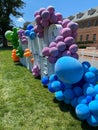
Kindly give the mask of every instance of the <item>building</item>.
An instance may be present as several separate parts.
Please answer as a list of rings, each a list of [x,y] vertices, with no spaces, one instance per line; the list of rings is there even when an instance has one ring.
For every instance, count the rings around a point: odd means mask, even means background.
[[[98,47],[98,7],[94,8],[92,8],[84,12],[79,12],[78,14],[71,16],[68,17],[69,19],[73,21],[78,23],[79,25],[77,40],[77,42],[81,44],[83,47],[83,45],[86,46],[96,46],[97,49]]]

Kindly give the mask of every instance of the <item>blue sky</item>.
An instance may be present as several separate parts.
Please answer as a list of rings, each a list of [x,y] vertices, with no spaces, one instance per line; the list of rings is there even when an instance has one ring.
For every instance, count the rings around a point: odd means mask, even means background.
[[[19,17],[19,18],[12,17],[13,20],[17,27],[21,26],[22,28],[23,23],[27,21],[31,21],[30,22],[34,21],[34,12],[38,10],[43,7],[47,8],[50,5],[54,6],[56,11],[56,12],[60,12],[63,16],[65,18],[71,15],[77,14],[79,12],[83,12],[91,8],[97,7],[98,5],[98,0],[22,0],[26,3],[26,7],[24,7],[24,9],[19,10],[24,13],[23,17]]]

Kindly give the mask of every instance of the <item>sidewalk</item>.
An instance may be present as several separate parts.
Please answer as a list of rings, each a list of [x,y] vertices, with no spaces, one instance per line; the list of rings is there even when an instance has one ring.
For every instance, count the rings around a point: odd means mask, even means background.
[[[80,49],[78,50],[79,58],[80,62],[86,61],[90,62],[92,66],[94,66],[98,68],[98,50],[94,49],[95,50],[91,49]]]

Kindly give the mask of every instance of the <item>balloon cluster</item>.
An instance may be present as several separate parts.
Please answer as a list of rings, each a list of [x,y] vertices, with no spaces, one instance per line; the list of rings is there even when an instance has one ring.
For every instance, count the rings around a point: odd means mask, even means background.
[[[17,48],[19,45],[18,36],[17,31],[20,29],[16,28],[13,28],[11,32],[11,30],[9,30],[5,32],[5,36],[8,41],[11,41],[12,44],[14,49],[18,49]]]
[[[35,34],[33,25],[29,24],[28,26],[27,24],[27,27],[24,33],[24,34],[32,40],[36,37],[36,32]]]
[[[21,41],[21,43],[26,44],[28,43],[28,39],[27,38],[24,34],[25,31],[23,29],[19,29],[17,33],[18,33],[18,36]]]
[[[79,119],[82,120],[86,120],[90,126],[98,126],[98,83],[97,85],[98,79],[98,69],[95,69],[97,68],[91,66],[89,62],[86,61],[81,64],[78,60],[72,57],[66,56],[67,57],[62,57],[59,59],[57,61],[55,65],[55,74],[50,75],[50,77],[48,77],[46,76],[41,79],[41,81],[43,84],[48,86],[49,91],[55,94],[55,98],[59,101],[63,101],[67,104],[71,104],[75,109],[76,114]]]
[[[49,47],[44,47],[42,51],[42,54],[45,56],[47,56],[50,63],[54,63],[58,60],[57,59],[63,56],[70,56],[75,58],[78,59],[78,55],[77,53],[78,49],[78,45],[76,44],[75,39],[77,36],[78,24],[69,20],[70,19],[66,19],[62,21],[62,27],[63,27],[60,33],[61,34],[57,36],[54,41],[49,44]]]
[[[34,65],[32,69],[32,73],[35,78],[39,77],[40,75],[40,69],[38,65]]]
[[[23,55],[26,57],[28,57],[32,56],[32,51],[31,53],[30,49],[27,48],[27,50],[26,48]]]
[[[41,38],[44,37],[44,28],[48,27],[49,25],[54,24],[61,23],[63,19],[62,16],[62,14],[60,13],[55,13],[55,8],[53,6],[49,6],[46,8],[41,8],[37,11],[36,11],[34,15],[36,23],[36,27],[35,25],[34,30],[37,34],[37,36]]]
[[[14,62],[19,62],[19,58],[16,54],[16,49],[13,49],[12,51],[12,55],[11,56]]]

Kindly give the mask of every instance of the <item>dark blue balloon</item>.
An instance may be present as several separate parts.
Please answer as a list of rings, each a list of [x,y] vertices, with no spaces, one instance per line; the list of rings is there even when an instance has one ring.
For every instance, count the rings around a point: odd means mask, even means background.
[[[49,83],[49,79],[48,76],[43,76],[45,77],[42,77],[41,81],[43,85],[47,85]]]
[[[29,30],[25,30],[24,34],[27,36],[30,36],[30,31]]]
[[[31,30],[33,27],[34,29],[33,25],[29,24],[27,26],[27,30]]]
[[[52,82],[59,79],[58,78],[56,75],[56,74],[51,74],[49,78],[49,81]]]
[[[89,125],[94,127],[98,126],[98,116],[90,115],[87,120],[87,121]]]

